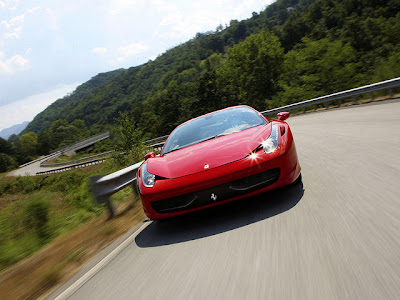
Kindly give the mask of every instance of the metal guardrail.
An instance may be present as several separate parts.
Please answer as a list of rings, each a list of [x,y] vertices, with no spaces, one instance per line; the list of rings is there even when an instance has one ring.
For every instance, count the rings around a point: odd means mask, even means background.
[[[57,166],[68,165],[67,167],[46,171],[37,172],[36,175],[53,174],[65,171],[70,170],[79,165],[81,167],[90,166],[84,163],[82,164],[75,164],[77,163],[86,161],[99,156],[105,155],[116,151],[110,151],[88,157],[72,161],[56,163],[45,163],[48,161],[63,153],[59,150],[46,156],[19,166],[23,167],[36,162],[43,160],[40,165],[40,167],[55,167]],[[108,132],[89,138],[66,147],[58,148],[67,151],[74,149],[76,150],[80,147],[89,145],[93,142],[96,142],[108,138],[110,135],[111,134]],[[147,145],[151,143],[160,142],[156,144],[151,145],[148,147],[156,148],[160,148],[168,137],[168,135],[159,137],[145,141],[144,144]],[[90,161],[95,161],[94,159]]]
[[[137,170],[143,162],[143,161],[111,174],[104,176],[94,176],[91,180],[91,190],[98,204],[106,203],[110,213],[110,217],[114,217],[114,211],[110,199],[111,195],[131,184],[132,184],[136,190],[136,174]],[[366,93],[371,93],[371,98],[374,98],[372,93],[378,91],[389,89],[392,97],[393,97],[393,93],[391,89],[400,87],[400,77],[397,78],[344,91],[325,96],[312,99],[289,105],[284,106],[261,112],[264,115],[300,108],[330,102],[335,100],[339,100],[339,106],[341,103],[341,99],[343,99]],[[159,146],[163,143],[156,143],[165,140],[169,137],[167,135],[147,141],[145,143],[155,143],[154,145]]]
[[[116,151],[108,151],[102,153],[90,156],[75,160],[62,162],[56,163],[47,163],[45,162],[49,160],[48,159],[44,160],[40,165],[40,167],[47,167],[58,166],[69,165],[81,162],[88,161],[92,160],[94,158],[107,155]]]
[[[79,150],[88,146],[96,142],[106,139],[110,137],[110,132],[105,132],[100,134],[81,141],[74,143],[74,144],[61,147],[54,150],[52,151],[54,152],[58,152],[58,151],[62,152],[66,152],[72,150]]]
[[[261,112],[263,115],[267,115],[284,111],[300,108],[305,108],[308,106],[339,100],[339,107],[341,104],[341,100],[363,94],[370,93],[373,100],[374,96],[373,93],[377,91],[388,89],[390,90],[397,87],[400,87],[400,77],[380,82],[340,92],[325,96],[319,97],[304,101],[272,109]],[[393,91],[390,91],[390,95],[393,96]]]
[[[39,161],[44,160],[44,161],[52,158],[59,153],[51,153],[51,154],[44,156],[32,161],[26,163],[19,166],[18,168],[21,168],[29,165]]]
[[[133,183],[133,187],[136,191],[136,176],[137,170],[144,161],[141,161],[133,165],[106,176],[95,176],[91,177],[91,190],[98,204],[106,203],[110,213],[110,218],[114,217],[114,210],[110,200],[111,195],[128,186]]]
[[[170,135],[166,135],[159,137],[145,141],[144,143],[146,144],[150,144],[155,143],[157,144],[157,142],[165,141],[169,136]]]
[[[84,162],[71,165],[59,168],[46,171],[44,171],[36,172],[36,175],[46,175],[58,173],[71,170],[73,169],[85,167],[102,163],[107,159],[104,158],[102,159],[97,159]]]

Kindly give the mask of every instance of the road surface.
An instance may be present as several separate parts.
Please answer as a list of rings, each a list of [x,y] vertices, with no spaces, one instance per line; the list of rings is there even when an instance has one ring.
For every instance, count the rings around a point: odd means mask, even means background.
[[[59,168],[59,166],[55,167],[41,167],[40,165],[43,161],[49,157],[50,156],[46,156],[41,159],[23,167],[17,169],[9,173],[10,176],[32,176],[36,175],[37,172],[45,171],[49,171],[53,169]]]
[[[185,217],[163,222],[148,222],[119,253],[76,290],[69,289],[61,298],[68,295],[70,299],[400,299],[400,102],[394,102],[305,114],[287,119],[294,135],[303,174],[303,184],[279,190]]]

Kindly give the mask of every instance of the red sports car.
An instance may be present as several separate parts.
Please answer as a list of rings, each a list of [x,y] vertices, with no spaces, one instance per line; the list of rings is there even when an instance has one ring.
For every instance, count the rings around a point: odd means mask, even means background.
[[[145,213],[151,220],[159,220],[221,204],[260,193],[290,184],[297,180],[301,180],[300,167],[291,131],[288,125],[284,120],[290,116],[288,112],[279,112],[277,121],[272,121],[249,106],[235,106],[210,113],[190,120],[180,125],[171,133],[162,150],[160,156],[155,156],[153,152],[146,154],[145,161],[138,170],[137,177],[137,185]]]

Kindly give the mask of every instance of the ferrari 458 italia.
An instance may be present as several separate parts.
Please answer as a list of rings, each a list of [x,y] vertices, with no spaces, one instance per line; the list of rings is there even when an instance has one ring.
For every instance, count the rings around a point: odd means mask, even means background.
[[[300,179],[300,168],[291,131],[288,125],[284,120],[289,117],[289,112],[282,112],[278,114],[278,120],[272,121],[249,106],[235,106],[210,113],[190,120],[178,126],[169,136],[159,156],[155,156],[153,152],[146,154],[144,163],[139,167],[137,175],[137,185],[145,213],[151,220],[159,220],[221,204],[260,193],[290,184]]]

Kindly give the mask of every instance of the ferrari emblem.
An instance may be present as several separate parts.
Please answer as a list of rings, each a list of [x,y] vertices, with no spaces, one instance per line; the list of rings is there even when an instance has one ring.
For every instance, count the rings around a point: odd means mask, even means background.
[[[213,193],[211,195],[211,199],[214,201],[218,200],[217,199],[217,195]]]
[[[204,166],[204,169],[208,169],[209,167],[208,163],[207,165],[206,163]]]

